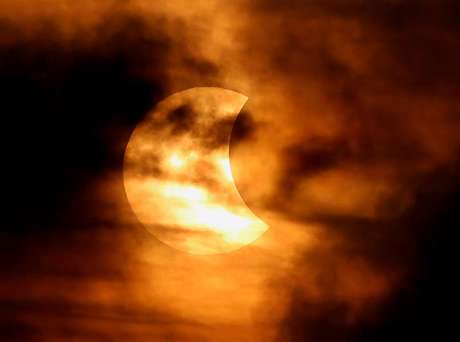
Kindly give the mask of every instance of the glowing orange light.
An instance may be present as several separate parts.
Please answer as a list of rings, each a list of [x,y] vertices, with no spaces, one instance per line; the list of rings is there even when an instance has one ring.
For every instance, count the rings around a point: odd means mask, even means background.
[[[178,155],[176,154],[172,154],[168,160],[168,165],[174,169],[181,169],[185,164],[185,160]]]

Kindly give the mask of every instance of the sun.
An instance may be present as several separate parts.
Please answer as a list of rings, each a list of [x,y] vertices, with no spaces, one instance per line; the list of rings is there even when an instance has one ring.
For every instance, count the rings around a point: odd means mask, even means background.
[[[212,254],[232,251],[252,242],[268,229],[267,224],[254,215],[241,198],[234,183],[229,156],[229,146],[231,127],[218,124],[236,118],[247,98],[239,93],[219,88],[195,88],[172,95],[162,102],[137,126],[126,148],[124,170],[124,183],[128,199],[134,212],[138,218],[151,233],[170,246],[195,254]],[[215,138],[227,135],[227,141],[220,144],[208,143],[215,141],[223,141]],[[173,115],[179,111],[180,115]]]

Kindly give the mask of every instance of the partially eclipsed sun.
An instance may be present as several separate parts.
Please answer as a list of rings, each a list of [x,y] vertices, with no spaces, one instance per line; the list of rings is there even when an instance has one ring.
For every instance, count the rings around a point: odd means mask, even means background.
[[[162,101],[135,129],[126,148],[124,167],[124,181],[127,197],[136,216],[149,231],[163,242],[175,248],[194,254],[212,254],[232,251],[252,242],[268,229],[267,225],[252,213],[241,198],[234,183],[229,158],[229,142],[234,121],[247,100],[245,96],[236,92],[220,88],[193,88],[175,94]]]

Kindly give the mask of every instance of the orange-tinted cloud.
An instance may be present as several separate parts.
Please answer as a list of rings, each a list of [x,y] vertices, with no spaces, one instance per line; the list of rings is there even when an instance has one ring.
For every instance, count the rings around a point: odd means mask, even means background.
[[[9,199],[2,238],[1,307],[0,336],[9,341],[116,340],[304,341],[376,340],[375,335],[394,340],[397,312],[408,316],[424,307],[405,303],[401,298],[416,298],[403,290],[425,284],[424,274],[440,278],[447,274],[432,266],[432,255],[448,253],[431,240],[449,245],[449,220],[455,219],[457,179],[459,139],[458,98],[458,5],[451,1],[232,1],[97,1],[44,1],[3,1],[0,7],[0,49],[5,137],[5,197]],[[212,257],[193,257],[168,248],[149,235],[131,212],[123,188],[121,173],[123,153],[131,131],[157,101],[174,92],[196,86],[217,86],[236,90],[250,97],[233,134],[232,165],[238,188],[250,207],[272,228],[253,245],[231,254]],[[408,329],[420,324],[409,320]]]

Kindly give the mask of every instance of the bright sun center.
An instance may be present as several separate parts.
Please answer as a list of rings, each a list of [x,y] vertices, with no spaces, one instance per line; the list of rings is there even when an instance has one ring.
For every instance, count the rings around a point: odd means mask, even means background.
[[[168,160],[168,163],[170,167],[177,170],[177,169],[181,169],[185,164],[185,160],[178,155],[176,154],[172,154]]]

